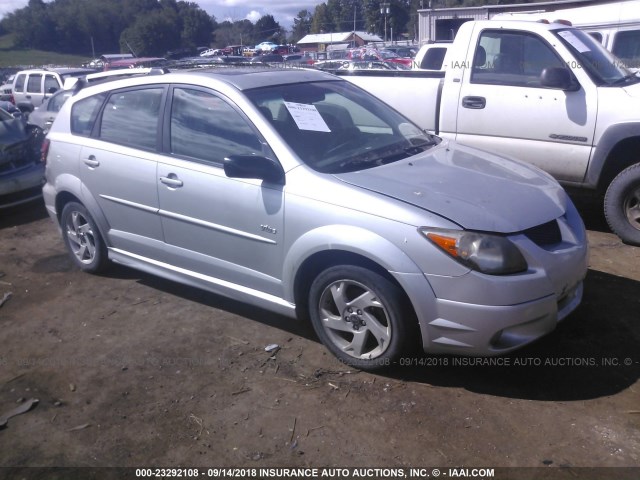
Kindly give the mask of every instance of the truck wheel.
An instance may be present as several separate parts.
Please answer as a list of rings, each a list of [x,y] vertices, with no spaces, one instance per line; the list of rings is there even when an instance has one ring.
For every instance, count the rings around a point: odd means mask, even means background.
[[[69,202],[64,208],[61,215],[61,224],[64,242],[75,264],[82,270],[91,273],[97,273],[105,269],[108,264],[108,256],[106,247],[99,230],[93,219],[85,207],[79,203],[75,202]]]
[[[623,242],[632,245],[640,245],[640,164],[634,164],[618,174],[611,183],[608,188],[605,197],[604,205],[605,215],[608,223],[613,232],[619,236]]]
[[[417,325],[417,321],[411,323],[416,316],[407,313],[405,306],[406,300],[400,288],[382,276],[367,269],[349,265],[343,265],[330,268],[321,273],[313,282],[310,291],[310,315],[314,329],[324,345],[342,362],[360,369],[372,371],[393,365],[402,353],[407,350],[408,343],[416,339],[408,333],[412,325]]]

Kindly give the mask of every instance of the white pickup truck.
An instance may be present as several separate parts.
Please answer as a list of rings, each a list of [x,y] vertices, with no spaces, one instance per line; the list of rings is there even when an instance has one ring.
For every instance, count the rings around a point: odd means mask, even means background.
[[[640,78],[632,73],[587,33],[559,23],[490,20],[464,23],[446,53],[444,71],[369,71],[335,72],[379,97],[413,120],[423,128],[465,144],[529,162],[547,171],[564,184],[596,189],[604,194],[604,211],[611,229],[626,243],[640,245]]]

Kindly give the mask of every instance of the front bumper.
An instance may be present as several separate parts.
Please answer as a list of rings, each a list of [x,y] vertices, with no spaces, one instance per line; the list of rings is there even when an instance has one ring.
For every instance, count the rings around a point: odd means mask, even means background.
[[[555,295],[520,304],[504,306],[492,306],[471,304],[441,299],[436,300],[436,318],[429,320],[425,319],[420,321],[424,351],[431,353],[441,353],[480,356],[506,354],[538,339],[554,330],[558,322],[565,318],[581,303],[583,292],[583,282],[581,281],[559,298]]]

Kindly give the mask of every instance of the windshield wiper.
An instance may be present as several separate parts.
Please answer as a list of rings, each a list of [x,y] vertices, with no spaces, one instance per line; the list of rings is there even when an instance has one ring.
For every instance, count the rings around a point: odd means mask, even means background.
[[[620,78],[609,84],[610,85],[617,85],[625,83],[630,80],[635,79],[636,81],[640,81],[640,77],[638,77],[637,73],[631,73],[627,75],[624,75],[626,76]]]
[[[432,140],[422,142],[417,144],[412,144],[411,146],[404,148],[404,152],[408,153],[410,155],[415,155],[421,153],[425,151],[429,148],[438,144],[438,142],[434,139],[430,139]]]

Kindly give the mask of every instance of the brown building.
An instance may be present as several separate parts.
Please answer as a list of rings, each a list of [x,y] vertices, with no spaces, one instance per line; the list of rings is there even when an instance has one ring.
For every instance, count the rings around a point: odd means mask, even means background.
[[[360,47],[375,42],[383,42],[383,39],[376,35],[357,31],[349,32],[325,33],[317,34],[308,34],[296,43],[302,52],[328,52],[345,50],[348,48]]]

